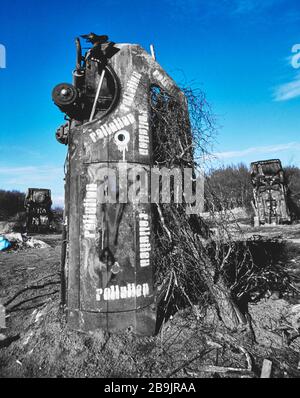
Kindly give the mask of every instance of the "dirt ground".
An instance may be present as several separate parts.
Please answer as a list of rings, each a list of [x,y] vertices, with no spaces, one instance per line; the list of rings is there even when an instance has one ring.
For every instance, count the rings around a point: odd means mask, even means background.
[[[249,307],[253,330],[239,330],[231,334],[220,321],[214,309],[205,311],[199,306],[179,311],[165,323],[157,336],[144,338],[137,337],[128,332],[118,335],[114,335],[99,331],[93,334],[85,334],[69,330],[66,324],[64,313],[59,306],[60,235],[43,235],[34,237],[45,242],[50,246],[43,249],[20,249],[0,253],[0,302],[7,303],[21,289],[33,284],[44,285],[44,288],[26,290],[7,305],[7,329],[0,331],[7,338],[0,341],[0,377],[50,377],[54,378],[87,377],[109,378],[138,377],[170,377],[207,378],[230,377],[256,378],[260,376],[263,359],[268,358],[273,362],[272,377],[300,378],[299,358],[300,348],[299,328],[300,324],[300,294],[280,298],[274,294]],[[300,225],[296,225],[255,229],[248,226],[241,226],[247,234],[274,234],[288,240],[288,256],[286,265],[291,275],[300,276]],[[300,292],[300,283],[296,285]]]

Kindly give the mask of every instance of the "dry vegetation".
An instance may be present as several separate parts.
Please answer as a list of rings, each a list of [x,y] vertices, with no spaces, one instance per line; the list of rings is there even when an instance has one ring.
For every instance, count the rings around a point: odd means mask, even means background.
[[[254,304],[249,304],[248,310],[255,339],[246,327],[230,332],[219,317],[213,306],[201,303],[183,305],[164,321],[161,329],[157,336],[140,338],[126,332],[119,335],[108,334],[101,331],[90,335],[69,330],[66,324],[65,317],[59,306],[59,280],[60,236],[42,237],[51,246],[45,249],[30,249],[0,254],[1,278],[1,297],[7,304],[8,313],[6,333],[9,339],[1,342],[0,377],[211,377],[259,377],[263,360],[267,358],[273,361],[272,377],[299,377],[300,373],[297,369],[299,358],[300,340],[298,331],[299,311],[293,304],[299,301],[299,294],[277,293],[270,293]],[[300,245],[289,244],[287,254],[283,263],[287,272],[299,280],[294,284],[299,290],[300,258]]]

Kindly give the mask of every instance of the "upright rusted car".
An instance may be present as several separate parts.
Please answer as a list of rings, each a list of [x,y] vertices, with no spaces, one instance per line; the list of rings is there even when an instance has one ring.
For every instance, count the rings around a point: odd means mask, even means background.
[[[47,189],[35,188],[29,188],[25,197],[25,201],[24,205],[26,212],[26,231],[31,232],[43,232],[49,230],[52,217],[52,213],[51,208],[52,204],[51,195],[51,190]]]
[[[99,328],[113,332],[129,329],[140,335],[154,335],[156,327],[156,296],[153,285],[153,271],[152,267],[154,238],[152,234],[153,213],[150,198],[150,187],[144,193],[149,200],[144,202],[131,200],[127,194],[131,190],[136,191],[141,174],[149,175],[152,162],[151,115],[151,91],[154,86],[163,90],[186,107],[185,97],[173,81],[151,55],[137,44],[116,44],[109,41],[107,36],[91,34],[83,36],[92,45],[83,57],[80,39],[76,39],[77,51],[77,64],[73,76],[73,84],[63,83],[54,88],[52,96],[55,103],[67,116],[67,123],[58,129],[56,136],[59,142],[68,145],[65,186],[65,232],[62,265],[62,288],[70,326],[76,330],[90,331]]]
[[[291,220],[287,203],[284,173],[281,163],[282,162],[278,159],[259,161],[251,163],[251,175],[253,187],[254,199],[255,206],[259,223],[260,224],[281,224],[290,222]]]

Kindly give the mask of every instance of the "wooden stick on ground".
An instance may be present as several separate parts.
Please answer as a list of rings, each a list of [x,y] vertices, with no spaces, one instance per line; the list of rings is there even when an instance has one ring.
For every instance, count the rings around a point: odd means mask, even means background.
[[[156,204],[160,218],[162,226],[167,234],[168,237],[170,242],[172,242],[172,238],[170,230],[167,228],[164,217],[163,216],[161,208],[159,204],[157,202]]]
[[[15,312],[18,311],[18,307],[20,311],[24,309],[24,307],[19,308],[19,306],[25,303],[36,300],[37,299],[42,298],[44,297],[53,295],[59,292],[59,290],[57,290],[43,294],[37,296],[31,297],[20,302],[19,302],[13,306],[11,308],[7,309],[7,313]],[[40,304],[39,302],[38,304]]]
[[[199,373],[200,372],[225,373],[239,373],[248,374],[248,373],[252,374],[252,371],[251,371],[247,369],[239,368],[226,367],[218,366],[209,365],[205,366],[201,366],[197,369]]]
[[[29,290],[35,290],[42,289],[49,286],[60,284],[60,281],[50,281],[42,285],[35,285],[37,284],[27,286],[16,293],[14,296],[4,303],[4,307],[6,307],[10,304],[20,295],[25,292]]]
[[[264,359],[261,372],[261,378],[270,378],[272,369],[272,362],[270,360],[266,359]]]

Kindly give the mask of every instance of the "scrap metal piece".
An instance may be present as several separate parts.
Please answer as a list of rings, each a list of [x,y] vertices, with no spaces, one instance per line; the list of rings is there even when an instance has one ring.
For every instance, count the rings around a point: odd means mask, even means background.
[[[291,220],[287,203],[286,192],[286,188],[283,169],[279,159],[269,160],[259,161],[251,163],[251,176],[253,188],[254,203],[254,207],[256,210],[256,225],[267,224],[280,224],[290,222]]]
[[[26,195],[25,200],[24,206],[26,210],[26,230],[29,232],[35,232],[43,230],[47,230],[50,228],[50,224],[52,220],[52,213],[51,208],[52,204],[51,195],[51,191],[48,189],[33,188],[29,188]]]
[[[153,231],[153,219],[154,209],[150,199],[151,195],[150,186],[142,186],[144,179],[150,180],[150,171],[153,161],[151,126],[152,121],[151,88],[158,87],[188,113],[185,97],[175,83],[149,53],[137,45],[103,42],[109,39],[103,36],[91,37],[86,37],[95,46],[84,55],[84,61],[76,71],[76,88],[82,101],[82,109],[69,120],[67,170],[65,184],[65,231],[62,262],[63,296],[62,303],[66,305],[69,327],[82,331],[92,331],[100,328],[112,332],[128,330],[140,335],[153,335],[157,331],[156,296],[153,274],[153,257],[155,242]],[[148,200],[141,201],[133,199],[142,196]]]
[[[86,41],[91,43],[94,44],[102,44],[107,42],[108,40],[108,36],[104,35],[98,35],[92,32],[91,33],[83,35],[80,36],[86,40]]]

